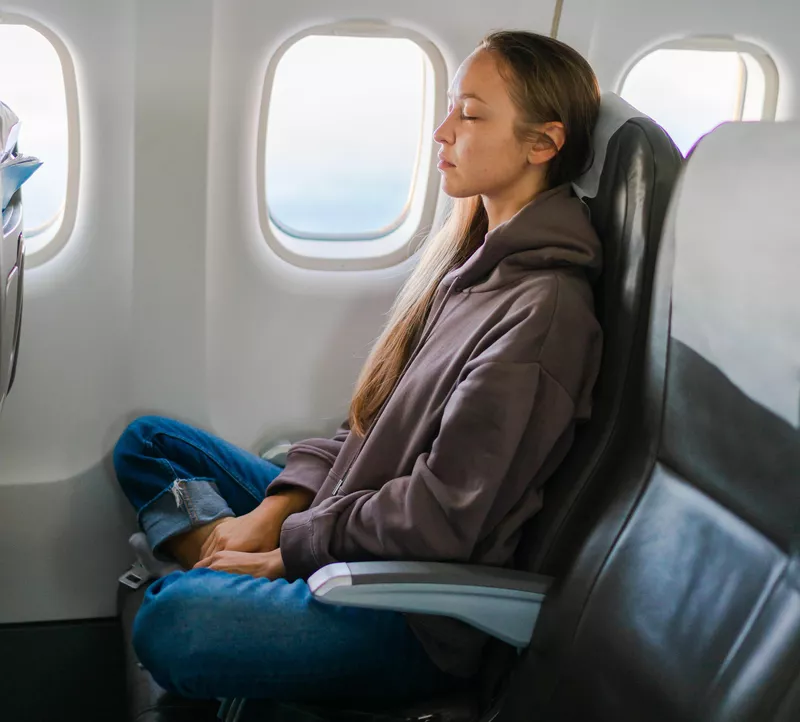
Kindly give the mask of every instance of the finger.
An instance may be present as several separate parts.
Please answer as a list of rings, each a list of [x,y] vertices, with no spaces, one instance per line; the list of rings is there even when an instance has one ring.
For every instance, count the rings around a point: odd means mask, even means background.
[[[204,558],[209,556],[216,539],[216,530],[215,528],[202,544],[200,552],[200,557]]]
[[[212,560],[210,556],[201,559],[194,565],[193,569],[203,568],[204,567],[208,567],[212,564]]]
[[[237,566],[235,562],[218,559],[212,562],[208,566],[209,569],[234,574],[244,574],[248,572],[243,571]]]
[[[200,558],[203,559],[209,557],[217,551],[218,534],[216,529],[214,529],[201,547],[200,554]]]
[[[232,574],[246,574],[247,572],[242,571],[234,565],[228,564],[220,564],[211,567],[211,569]]]

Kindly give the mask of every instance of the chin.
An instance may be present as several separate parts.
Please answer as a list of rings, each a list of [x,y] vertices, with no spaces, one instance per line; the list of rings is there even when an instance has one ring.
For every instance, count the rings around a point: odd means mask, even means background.
[[[451,181],[445,176],[442,181],[442,189],[445,194],[452,198],[461,198],[470,197],[477,194],[474,190],[467,188],[460,184]]]

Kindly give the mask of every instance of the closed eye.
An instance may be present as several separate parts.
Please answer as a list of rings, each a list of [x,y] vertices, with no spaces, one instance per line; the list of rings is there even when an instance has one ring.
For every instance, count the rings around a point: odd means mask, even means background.
[[[470,121],[476,120],[479,118],[472,116],[468,116],[462,113],[460,114],[460,118],[461,120]]]

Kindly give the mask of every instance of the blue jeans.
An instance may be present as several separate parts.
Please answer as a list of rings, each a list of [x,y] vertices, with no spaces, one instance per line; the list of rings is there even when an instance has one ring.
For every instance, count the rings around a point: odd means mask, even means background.
[[[269,580],[202,568],[168,575],[150,585],[134,624],[133,643],[139,659],[161,686],[182,696],[202,698],[268,698],[280,701],[401,704],[425,698],[452,687],[456,681],[433,665],[401,613],[326,605],[315,601],[304,581]],[[154,550],[169,538],[221,517],[246,514],[258,505],[281,468],[201,430],[170,419],[152,416],[137,419],[124,431],[113,453],[118,482],[138,513],[138,522]]]

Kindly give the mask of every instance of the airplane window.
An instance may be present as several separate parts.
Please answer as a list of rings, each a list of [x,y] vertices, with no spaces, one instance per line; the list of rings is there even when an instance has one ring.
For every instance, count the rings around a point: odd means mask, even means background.
[[[426,94],[433,90],[431,61],[418,43],[403,37],[354,37],[310,34],[291,45],[277,63],[269,103],[266,136],[265,182],[267,206],[271,221],[286,234],[301,239],[328,240],[364,240],[381,238],[398,227],[408,214],[424,142],[429,142],[432,130],[426,121]]]
[[[23,191],[25,234],[29,253],[40,249],[54,238],[62,224],[67,199],[69,152],[69,129],[65,83],[61,60],[57,51],[49,39],[32,27],[22,24],[2,23],[0,27],[0,98],[21,118],[21,128],[18,143],[21,152],[40,158],[44,163],[26,184]]]
[[[774,65],[762,51],[757,54],[737,49],[690,47],[662,47],[650,53],[637,62],[626,75],[622,84],[621,96],[637,108],[650,116],[666,129],[685,156],[698,139],[722,122],[774,118],[777,89],[777,75]]]

